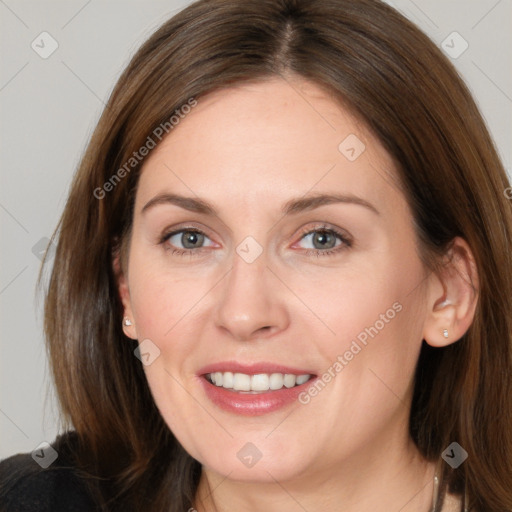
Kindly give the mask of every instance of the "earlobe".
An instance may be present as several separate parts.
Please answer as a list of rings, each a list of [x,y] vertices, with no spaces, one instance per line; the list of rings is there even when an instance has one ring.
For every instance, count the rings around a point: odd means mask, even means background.
[[[120,256],[118,250],[113,254],[112,263],[117,285],[118,293],[124,309],[122,324],[123,331],[127,337],[136,340],[137,336],[136,328],[134,324],[133,315],[131,304],[129,287],[127,278],[121,267]]]
[[[476,264],[471,250],[467,243],[458,236],[453,242],[446,256],[446,261],[438,273],[432,274],[429,286],[427,305],[429,309],[425,320],[423,337],[427,344],[436,347],[443,347],[458,341],[467,331],[473,321],[478,299],[478,278]]]

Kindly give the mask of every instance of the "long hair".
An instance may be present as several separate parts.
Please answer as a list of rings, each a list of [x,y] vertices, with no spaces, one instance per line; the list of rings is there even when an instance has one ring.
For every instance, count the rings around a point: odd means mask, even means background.
[[[153,400],[141,364],[132,353],[137,343],[123,335],[122,310],[112,260],[120,252],[125,261],[138,176],[144,160],[138,152],[163,125],[169,133],[180,128],[168,119],[207,93],[244,82],[296,75],[317,83],[355,113],[377,136],[395,162],[402,190],[411,209],[424,264],[434,271],[456,235],[466,239],[475,257],[479,278],[479,297],[474,321],[461,341],[437,350],[423,343],[416,370],[409,433],[426,460],[439,460],[444,449],[455,440],[468,452],[468,459],[454,471],[444,463],[442,479],[451,490],[466,488],[472,509],[489,512],[512,509],[512,321],[512,205],[503,192],[510,186],[491,137],[468,89],[451,64],[425,34],[393,9],[377,0],[201,0],[188,6],[158,29],[137,51],[115,86],[74,177],[65,209],[55,232],[56,254],[45,298],[45,336],[64,427],[76,430],[80,445],[76,452],[76,463],[89,477],[91,490],[107,510],[185,511],[192,506],[202,466],[185,452],[163,420]]]

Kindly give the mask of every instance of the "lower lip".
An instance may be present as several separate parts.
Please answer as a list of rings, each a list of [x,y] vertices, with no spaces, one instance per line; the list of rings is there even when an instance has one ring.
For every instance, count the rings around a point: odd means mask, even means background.
[[[200,380],[207,396],[211,401],[225,411],[247,416],[256,416],[276,411],[289,405],[297,400],[298,396],[310,386],[317,378],[313,377],[305,383],[291,388],[284,387],[279,390],[258,393],[238,392],[211,384],[204,376],[200,376]]]

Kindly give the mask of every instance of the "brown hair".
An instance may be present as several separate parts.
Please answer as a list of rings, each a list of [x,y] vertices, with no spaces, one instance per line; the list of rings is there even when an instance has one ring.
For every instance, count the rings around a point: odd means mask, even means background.
[[[74,427],[81,442],[76,461],[86,473],[96,476],[89,483],[109,510],[186,510],[192,506],[202,466],[185,452],[161,417],[152,398],[140,363],[132,354],[137,343],[123,335],[122,312],[112,259],[129,237],[137,182],[142,160],[128,170],[100,200],[95,193],[143,146],[155,129],[192,98],[248,80],[294,75],[308,79],[330,91],[363,120],[395,160],[402,188],[411,208],[424,259],[433,270],[456,236],[464,237],[474,253],[479,277],[479,297],[475,319],[463,339],[440,350],[423,344],[417,367],[409,433],[426,460],[438,460],[443,450],[455,440],[468,452],[468,459],[455,471],[443,464],[443,478],[455,492],[466,486],[471,508],[488,512],[512,509],[512,384],[511,302],[512,298],[512,208],[504,193],[509,181],[475,102],[450,62],[422,32],[392,8],[376,0],[201,0],[184,9],[155,32],[134,56],[113,91],[76,174],[58,229],[58,243],[45,303],[45,334],[64,425]]]

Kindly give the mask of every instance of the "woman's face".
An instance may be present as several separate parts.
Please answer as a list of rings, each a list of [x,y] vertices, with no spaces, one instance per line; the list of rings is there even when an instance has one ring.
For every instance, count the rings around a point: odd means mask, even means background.
[[[241,480],[278,481],[330,471],[334,465],[355,468],[406,444],[413,375],[421,344],[426,313],[426,271],[418,256],[411,213],[399,188],[393,163],[379,142],[353,117],[311,82],[276,79],[228,89],[205,96],[149,156],[144,164],[137,191],[127,271],[119,284],[127,315],[135,325],[126,331],[139,340],[147,381],[163,418],[184,448],[210,471]]]

